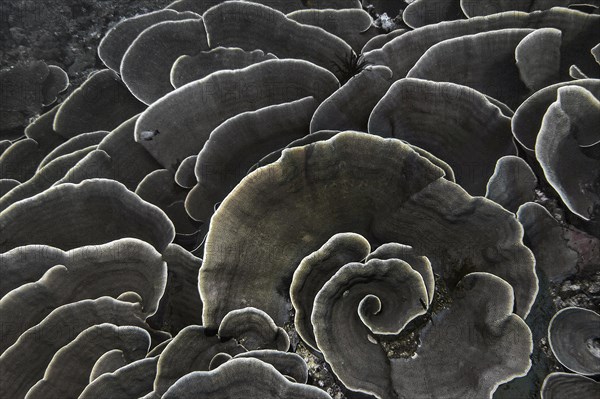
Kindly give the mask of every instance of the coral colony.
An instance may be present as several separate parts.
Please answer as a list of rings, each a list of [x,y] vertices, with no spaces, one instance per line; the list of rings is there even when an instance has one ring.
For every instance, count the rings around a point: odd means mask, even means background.
[[[64,70],[40,61],[1,71],[2,86],[19,88],[2,92],[2,130],[12,132],[32,115],[40,115],[16,136],[0,136],[0,397],[8,399],[223,399],[366,399],[590,399],[600,397],[600,300],[595,296],[587,308],[553,300],[561,283],[570,278],[585,282],[600,273],[600,23],[598,2],[497,0],[372,0],[267,0],[245,1],[177,0],[170,7],[119,21],[103,38],[97,53],[106,66],[65,97],[70,82]]]

